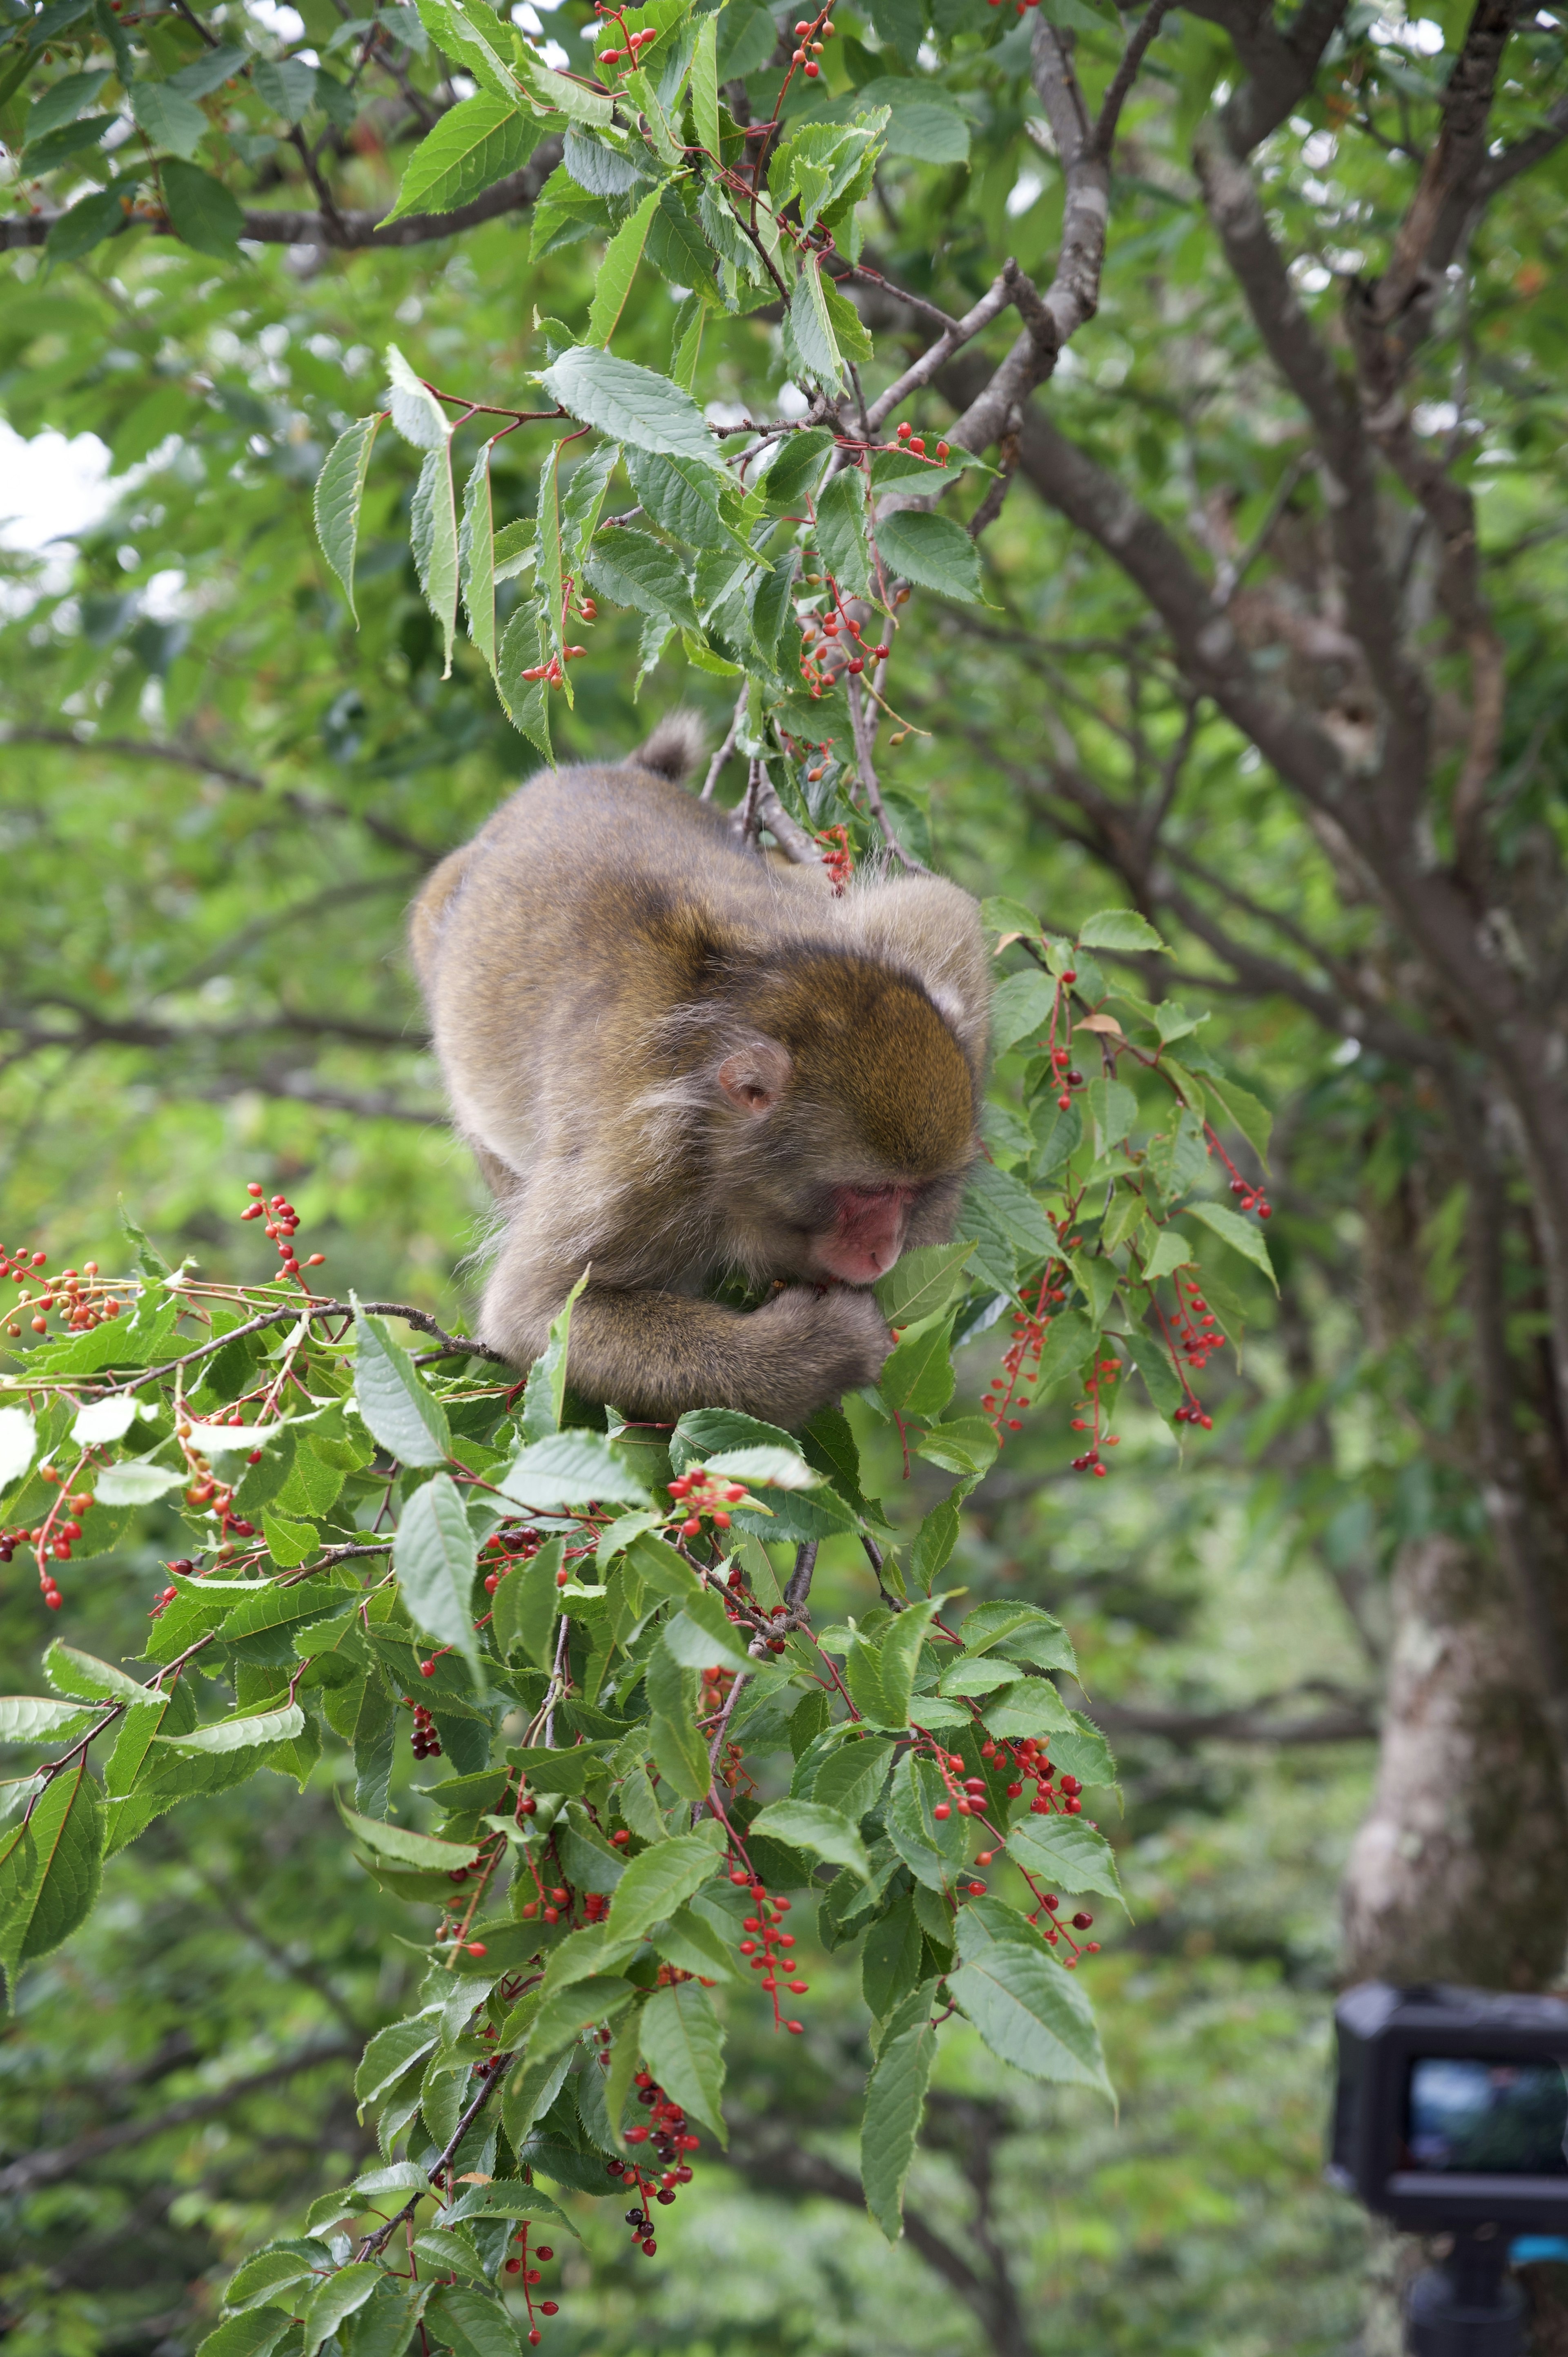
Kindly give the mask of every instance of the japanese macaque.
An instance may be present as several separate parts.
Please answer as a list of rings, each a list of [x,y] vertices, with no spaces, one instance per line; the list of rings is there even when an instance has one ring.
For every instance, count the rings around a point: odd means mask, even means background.
[[[790,1428],[846,1389],[875,1382],[892,1343],[871,1287],[907,1247],[950,1239],[976,1141],[990,987],[977,908],[961,888],[933,877],[859,879],[836,899],[821,867],[782,866],[738,839],[728,814],[681,787],[702,746],[693,716],[676,714],[626,764],[541,772],[433,873],[414,909],[411,938],[456,1124],[477,1156],[505,1227],[479,1315],[482,1338],[521,1367],[537,1356],[575,1280],[592,1268],[571,1323],[567,1374],[574,1389],[637,1420],[670,1421],[696,1405],[728,1406]],[[746,1311],[707,1297],[729,1277],[771,1296]]]

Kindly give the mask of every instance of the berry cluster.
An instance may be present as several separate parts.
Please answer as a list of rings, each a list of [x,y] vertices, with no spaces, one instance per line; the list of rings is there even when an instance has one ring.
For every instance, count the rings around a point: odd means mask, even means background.
[[[700,1534],[703,1517],[707,1519],[718,1529],[728,1529],[731,1517],[726,1508],[744,1500],[746,1493],[744,1487],[707,1474],[702,1467],[695,1465],[669,1483],[671,1496],[685,1509],[686,1518],[681,1524],[681,1535],[691,1539]]]
[[[824,847],[822,863],[826,869],[835,898],[843,897],[845,887],[854,872],[854,862],[849,845],[847,828],[841,823],[819,832],[812,839]]]
[[[31,1311],[28,1322],[35,1334],[42,1335],[48,1332],[48,1313],[58,1310],[69,1334],[88,1331],[106,1318],[118,1318],[124,1305],[119,1294],[100,1278],[97,1262],[85,1262],[81,1271],[67,1270],[56,1280],[41,1275],[48,1254],[20,1247],[10,1253],[0,1247],[0,1277],[24,1288],[24,1297],[14,1305],[17,1316]],[[11,1339],[19,1339],[23,1329],[14,1317],[4,1318],[5,1330]]]
[[[1086,1397],[1077,1405],[1081,1412],[1071,1419],[1070,1429],[1080,1432],[1090,1431],[1093,1435],[1086,1450],[1072,1460],[1072,1469],[1104,1478],[1108,1470],[1101,1456],[1101,1448],[1119,1445],[1116,1436],[1101,1433],[1102,1416],[1108,1416],[1113,1409],[1115,1390],[1120,1379],[1122,1362],[1119,1358],[1112,1357],[1098,1361],[1096,1370],[1085,1381]]]
[[[739,1953],[761,1976],[760,1986],[772,2000],[776,2028],[782,2027],[793,2034],[803,2034],[803,2023],[784,2018],[777,1991],[781,1973],[791,1995],[807,1995],[809,1985],[802,1977],[787,1977],[796,1970],[789,1953],[795,1944],[795,1935],[782,1929],[782,1920],[791,1908],[788,1897],[769,1897],[765,1885],[737,1866],[730,1875],[735,1887],[748,1887],[754,1911],[743,1920],[744,1937],[739,1943]]]
[[[868,650],[865,647],[863,625],[845,609],[836,584],[827,576],[832,602],[823,616],[810,609],[799,618],[801,635],[800,673],[816,699],[842,671],[854,677],[864,673],[867,662],[884,662],[891,652],[890,643],[881,642]],[[824,661],[836,653],[845,658],[824,670]]]
[[[534,2321],[535,2307],[533,2288],[542,2282],[542,2266],[553,2260],[553,2251],[550,2244],[539,2244],[529,2250],[530,2222],[524,2220],[512,2236],[518,2249],[505,2263],[505,2270],[509,2275],[521,2276],[529,2318],[528,2341],[532,2347],[540,2344],[542,2335]],[[537,2306],[537,2313],[549,2318],[558,2313],[558,2303],[553,2299],[541,2299]]]
[[[611,48],[596,53],[596,64],[603,68],[633,70],[640,65],[648,50],[658,40],[657,27],[648,27],[628,34],[623,10],[605,4],[605,0],[596,0],[595,16],[609,18],[618,26],[625,44],[625,48]]]
[[[993,1774],[1005,1775],[1008,1800],[1022,1799],[1027,1781],[1035,1784],[1030,1813],[1080,1815],[1082,1781],[1068,1771],[1058,1776],[1040,1739],[1027,1738],[1015,1740],[990,1738],[982,1746],[982,1758],[991,1764]],[[975,1865],[988,1867],[1005,1846],[1006,1830],[994,1831],[985,1818],[989,1783],[984,1776],[968,1773],[963,1759],[931,1741],[929,1754],[938,1768],[949,1797],[934,1804],[931,1814],[938,1821],[947,1821],[955,1813],[978,1821],[992,1845],[976,1852]],[[1082,1947],[1058,1921],[1060,1900],[1054,1895],[1042,1893],[1027,1872],[1020,1867],[1036,1903],[1028,1919],[1039,1925],[1044,1936],[1052,1946],[1063,1938],[1073,1951],[1068,1966],[1074,1969],[1080,1954],[1098,1953],[1097,1942]],[[988,1887],[976,1878],[959,1886],[965,1896],[981,1897]],[[1080,1911],[1070,1920],[1075,1932],[1090,1929],[1093,1917]]]
[[[247,1193],[252,1200],[240,1214],[242,1221],[263,1219],[263,1232],[275,1243],[285,1275],[297,1280],[308,1294],[308,1281],[302,1275],[302,1267],[322,1266],[326,1256],[319,1253],[310,1254],[302,1265],[292,1243],[300,1224],[299,1214],[282,1193],[275,1194],[267,1202],[263,1187],[258,1182],[248,1182]]]
[[[1043,1274],[1033,1304],[1014,1318],[1011,1341],[1000,1371],[983,1397],[982,1406],[995,1430],[1000,1445],[1004,1445],[1005,1432],[1021,1430],[1021,1419],[1010,1411],[1033,1405],[1032,1386],[1036,1383],[1044,1342],[1055,1310],[1067,1300],[1069,1275],[1061,1262],[1051,1262]]]
[[[417,1760],[441,1756],[442,1747],[439,1735],[428,1708],[413,1701],[413,1697],[405,1695],[403,1702],[414,1713],[412,1743],[413,1757]]]
[[[1050,1051],[1053,1077],[1060,1092],[1056,1099],[1058,1110],[1065,1112],[1070,1109],[1072,1100],[1071,1092],[1085,1085],[1085,1076],[1081,1070],[1073,1065],[1070,1048],[1058,1045]],[[1064,985],[1076,981],[1076,973],[1069,973],[1062,977]]]
[[[485,1551],[491,1560],[491,1567],[487,1570],[484,1584],[486,1593],[493,1597],[500,1581],[517,1560],[531,1560],[540,1550],[542,1540],[538,1531],[531,1527],[519,1532],[510,1531],[493,1535],[488,1543]]]
[[[1209,1357],[1223,1348],[1224,1338],[1219,1329],[1217,1318],[1204,1298],[1199,1277],[1178,1272],[1175,1279],[1176,1308],[1176,1349],[1194,1375],[1203,1373]],[[1176,1411],[1175,1420],[1212,1429],[1212,1418],[1204,1413],[1197,1397],[1188,1388],[1186,1399]]]
[[[0,1561],[9,1561],[17,1544],[30,1545],[35,1549],[39,1571],[39,1587],[48,1609],[60,1610],[63,1600],[49,1561],[70,1562],[74,1544],[83,1536],[81,1519],[96,1503],[91,1490],[70,1492],[67,1478],[50,1464],[39,1467],[39,1479],[61,1491],[42,1524],[0,1534]]]

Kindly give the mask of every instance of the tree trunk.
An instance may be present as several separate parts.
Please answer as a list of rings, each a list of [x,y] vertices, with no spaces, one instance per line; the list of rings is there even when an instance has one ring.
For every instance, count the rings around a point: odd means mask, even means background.
[[[1394,1638],[1377,1790],[1348,1863],[1343,1890],[1345,1981],[1441,1979],[1507,1989],[1538,1989],[1558,1977],[1568,1936],[1568,1813],[1553,1742],[1538,1703],[1526,1642],[1508,1583],[1480,1551],[1450,1534],[1432,1534],[1405,1547],[1392,1579]],[[1419,2244],[1372,2222],[1359,2357],[1398,2357],[1403,2347],[1401,2298],[1422,2258]],[[1530,2348],[1541,2357],[1568,2349],[1568,2313],[1560,2301],[1560,2268],[1528,2270],[1534,2311]]]

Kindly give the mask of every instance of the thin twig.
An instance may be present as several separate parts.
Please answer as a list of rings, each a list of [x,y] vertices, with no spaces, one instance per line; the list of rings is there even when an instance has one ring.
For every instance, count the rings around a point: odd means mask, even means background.
[[[868,721],[859,679],[852,676],[847,681],[848,697],[855,750],[857,770],[868,803],[886,847],[906,869],[913,873],[929,875],[931,871],[903,845],[886,810],[875,772],[873,752],[874,735]]]
[[[734,748],[746,712],[749,691],[749,686],[743,688],[737,699],[727,733],[714,755],[698,799],[705,802],[712,799],[720,774]]]
[[[510,2053],[494,2058],[494,2068],[487,2073],[477,2095],[461,2116],[446,2146],[428,2173],[434,2180],[442,2169],[449,2167],[467,2132],[499,2082],[511,2057]],[[362,2242],[354,2257],[360,2262],[378,2254],[402,2224],[411,2221],[419,2202],[429,2195],[439,2195],[439,2187],[434,2183],[414,2192],[402,2209]]]
[[[1133,35],[1104,96],[1093,133],[1093,147],[1108,161],[1121,111],[1140,70],[1144,56],[1156,35],[1173,0],[1153,0],[1144,18]]]

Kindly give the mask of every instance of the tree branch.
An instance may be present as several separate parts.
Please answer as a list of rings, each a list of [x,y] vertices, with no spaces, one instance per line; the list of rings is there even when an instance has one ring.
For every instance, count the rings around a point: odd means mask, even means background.
[[[382,210],[327,212],[244,208],[241,239],[266,244],[314,245],[339,250],[399,248],[450,237],[532,204],[561,158],[562,142],[553,135],[542,142],[525,165],[461,208],[442,215],[409,215],[382,228]],[[64,217],[59,210],[0,219],[0,252],[43,245],[55,223]],[[165,213],[138,208],[126,218],[125,229],[145,228],[156,234],[174,234]]]
[[[217,2115],[250,2096],[325,2063],[359,2060],[363,2040],[350,2044],[342,2042],[306,2050],[222,2089],[180,2100],[150,2115],[88,2131],[63,2146],[45,2148],[21,2157],[0,2169],[0,2198],[10,2198],[59,2179],[107,2153],[149,2141],[168,2131]]]
[[[1294,1688],[1260,1697],[1251,1704],[1206,1712],[1083,1699],[1081,1710],[1110,1737],[1146,1735],[1164,1738],[1181,1746],[1219,1739],[1279,1747],[1375,1740],[1378,1731],[1373,1697],[1346,1695],[1329,1681],[1308,1681]],[[1309,1717],[1274,1717],[1278,1706],[1316,1692],[1338,1698],[1333,1706]]]

